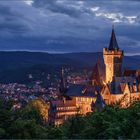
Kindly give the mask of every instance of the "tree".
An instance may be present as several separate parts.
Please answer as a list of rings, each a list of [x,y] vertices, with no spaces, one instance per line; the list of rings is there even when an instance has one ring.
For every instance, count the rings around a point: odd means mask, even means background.
[[[6,135],[6,133],[4,129],[2,128],[0,128],[0,139],[4,139]]]
[[[36,139],[45,138],[43,139],[47,138],[47,132],[45,128],[40,125],[36,124],[37,123],[33,120],[23,120],[19,119],[15,121],[11,126],[8,131],[9,131],[9,138],[20,139],[29,139],[38,138]]]
[[[33,107],[37,109],[44,123],[47,123],[48,121],[48,115],[49,105],[42,99],[38,99],[31,101],[28,106],[32,108]]]
[[[50,127],[48,130],[47,138],[50,139],[62,139],[63,137],[63,133],[61,129],[62,128],[56,127]]]

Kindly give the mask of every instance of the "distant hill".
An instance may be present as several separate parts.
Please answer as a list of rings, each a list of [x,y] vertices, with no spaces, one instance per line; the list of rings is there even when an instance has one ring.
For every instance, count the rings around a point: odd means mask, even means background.
[[[46,64],[51,66],[66,65],[81,66],[79,67],[84,66],[93,66],[97,60],[97,59],[101,59],[102,54],[100,53],[77,53],[59,54],[51,54],[39,52],[0,52],[0,71],[4,70],[13,69],[21,68],[26,67],[30,67],[34,65],[42,64]]]
[[[63,66],[69,66],[73,67],[77,69],[81,69],[86,68],[92,69],[96,62],[98,61],[103,62],[103,60],[102,53],[100,52],[92,53],[94,52],[87,53],[89,52],[73,53],[57,54],[53,54],[38,52],[28,52],[22,51],[24,52],[20,52],[16,51],[18,52],[0,52],[0,82],[11,82],[26,81],[27,79],[27,75],[30,73],[34,73],[39,76],[40,73],[46,71],[50,73],[55,73]],[[125,56],[124,59],[124,66],[125,68],[136,69],[140,69],[140,56]]]

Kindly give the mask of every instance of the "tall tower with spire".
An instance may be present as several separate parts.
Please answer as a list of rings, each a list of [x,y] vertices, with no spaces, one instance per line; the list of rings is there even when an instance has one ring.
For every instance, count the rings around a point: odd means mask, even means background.
[[[121,50],[120,49],[117,42],[115,34],[114,27],[112,29],[111,39],[110,40],[109,47],[107,48],[103,48],[103,55],[105,66],[106,82],[106,83],[111,82],[112,82],[114,76],[115,77],[120,77],[122,74],[122,65],[123,55],[123,51]]]

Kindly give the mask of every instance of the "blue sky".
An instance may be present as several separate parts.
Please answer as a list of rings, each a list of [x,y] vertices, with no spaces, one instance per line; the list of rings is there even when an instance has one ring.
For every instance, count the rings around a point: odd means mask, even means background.
[[[0,0],[0,50],[20,50],[39,51],[43,51],[56,53],[69,52],[93,52],[102,51],[102,48],[108,46],[111,32],[112,24],[114,24],[119,47],[125,50],[126,53],[131,55],[136,54],[140,54],[140,0]]]

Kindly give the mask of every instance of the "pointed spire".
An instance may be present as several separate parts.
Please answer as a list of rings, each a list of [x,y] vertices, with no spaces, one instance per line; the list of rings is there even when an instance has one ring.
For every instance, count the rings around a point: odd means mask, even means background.
[[[100,79],[99,66],[97,65],[99,65],[98,61],[97,61],[93,69],[93,71],[91,77],[91,84],[94,85],[98,85],[100,83]]]
[[[114,25],[112,25],[112,32],[110,42],[108,49],[111,50],[118,50],[119,48],[116,38],[114,27]]]
[[[62,66],[61,73],[61,87],[65,88],[65,83],[64,72],[64,68]]]
[[[64,68],[62,67],[61,71],[61,75],[60,88],[60,92],[64,93],[66,89],[66,82],[64,74]]]

